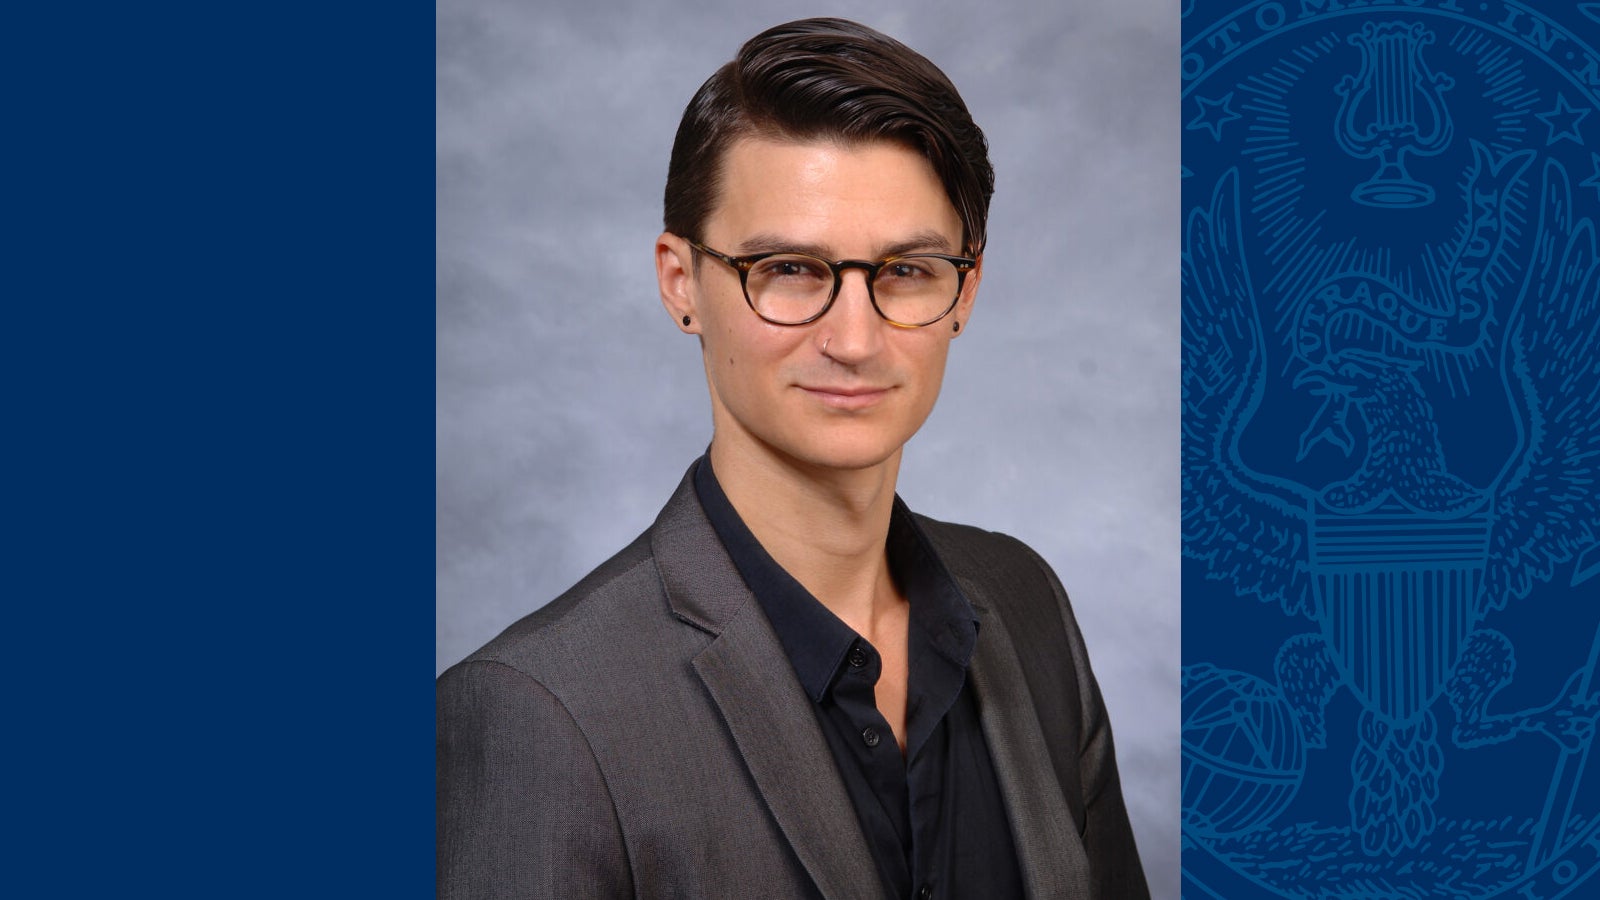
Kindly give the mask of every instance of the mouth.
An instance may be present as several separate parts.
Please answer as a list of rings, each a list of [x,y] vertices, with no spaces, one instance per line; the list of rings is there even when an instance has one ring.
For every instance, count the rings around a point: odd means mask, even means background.
[[[829,408],[850,411],[863,410],[878,404],[887,396],[892,388],[886,387],[830,385],[802,385],[796,385],[808,396]]]

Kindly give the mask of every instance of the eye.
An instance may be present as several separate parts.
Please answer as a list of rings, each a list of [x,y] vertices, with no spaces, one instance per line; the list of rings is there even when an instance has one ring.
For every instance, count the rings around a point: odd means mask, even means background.
[[[891,280],[897,282],[914,282],[934,279],[940,277],[940,272],[936,271],[935,266],[944,262],[935,258],[920,258],[910,257],[892,260],[884,265],[879,274],[879,280]]]
[[[750,273],[752,277],[767,281],[816,281],[831,280],[831,271],[822,261],[803,256],[785,255],[771,257],[761,260],[755,264]]]

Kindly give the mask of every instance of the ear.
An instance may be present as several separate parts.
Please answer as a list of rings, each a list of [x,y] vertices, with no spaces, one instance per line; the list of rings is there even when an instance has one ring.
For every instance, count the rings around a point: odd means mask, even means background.
[[[692,334],[701,334],[701,323],[695,304],[692,249],[685,238],[664,231],[658,238],[655,245],[655,261],[661,299],[664,307],[680,330]]]
[[[983,271],[983,257],[981,253],[976,259],[975,267],[969,272],[964,280],[960,297],[951,315],[955,322],[960,322],[960,330],[953,333],[952,338],[966,332],[975,302]]]

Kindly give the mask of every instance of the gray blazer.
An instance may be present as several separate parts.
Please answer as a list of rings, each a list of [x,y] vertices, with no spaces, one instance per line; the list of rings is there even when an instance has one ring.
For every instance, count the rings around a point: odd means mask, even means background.
[[[437,878],[440,898],[790,898],[882,898],[882,889],[857,818],[811,707],[766,617],[729,559],[686,477],[651,528],[561,597],[523,619],[439,678],[437,689]],[[981,619],[970,673],[1030,898],[1142,898],[1148,895],[1122,798],[1109,723],[1066,594],[1050,569],[1026,546],[1007,536],[918,518]]]

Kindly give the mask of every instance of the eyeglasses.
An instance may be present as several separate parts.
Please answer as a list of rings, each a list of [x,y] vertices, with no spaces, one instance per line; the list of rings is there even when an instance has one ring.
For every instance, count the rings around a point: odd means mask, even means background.
[[[801,253],[773,252],[741,257],[730,256],[691,240],[689,245],[738,271],[747,304],[761,319],[776,325],[805,325],[825,316],[840,292],[844,270],[853,268],[865,271],[870,299],[876,312],[889,323],[901,327],[922,327],[941,320],[956,306],[966,275],[976,267],[976,259],[942,254],[910,254],[877,261],[851,260],[829,261]]]

